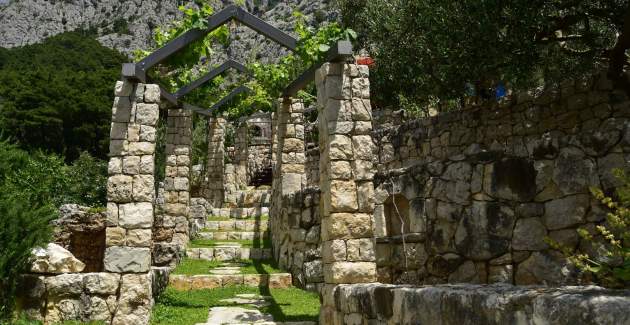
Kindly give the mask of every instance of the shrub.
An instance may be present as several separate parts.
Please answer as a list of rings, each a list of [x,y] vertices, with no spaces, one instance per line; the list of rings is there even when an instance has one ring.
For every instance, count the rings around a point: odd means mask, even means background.
[[[562,251],[574,265],[584,272],[586,276],[592,276],[594,282],[609,287],[628,287],[630,283],[630,176],[620,169],[612,171],[616,177],[622,181],[623,185],[616,190],[615,198],[607,196],[601,189],[595,188],[591,189],[593,196],[609,209],[605,222],[595,227],[597,232],[592,232],[582,228],[578,229],[579,236],[593,247],[597,253],[574,252],[562,246],[556,242],[550,241],[551,246]]]
[[[50,223],[56,216],[56,209],[50,204],[43,204],[33,200],[25,195],[16,195],[7,192],[0,186],[0,319],[5,319],[9,317],[14,305],[15,293],[18,277],[29,269],[31,252],[34,247],[45,245],[50,240],[52,229]]]

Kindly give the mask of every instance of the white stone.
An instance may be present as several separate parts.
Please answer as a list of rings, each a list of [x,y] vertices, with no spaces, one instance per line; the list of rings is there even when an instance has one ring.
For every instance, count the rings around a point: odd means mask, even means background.
[[[70,252],[64,248],[54,243],[50,243],[44,248],[35,248],[32,252],[34,260],[31,266],[31,272],[36,273],[54,274],[71,273],[75,273],[82,272],[85,267],[85,264],[79,260]]]
[[[133,203],[123,204],[119,205],[119,226],[129,229],[142,228],[151,228],[153,219],[153,207],[152,203],[146,202],[142,202],[140,203]]]
[[[106,248],[104,262],[106,271],[118,273],[135,273],[148,272],[151,264],[151,253],[150,248],[122,247],[117,246],[116,246]]]

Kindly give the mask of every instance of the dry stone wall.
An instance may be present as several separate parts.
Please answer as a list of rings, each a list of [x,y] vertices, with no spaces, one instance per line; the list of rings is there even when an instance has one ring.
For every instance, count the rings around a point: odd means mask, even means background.
[[[286,269],[292,273],[294,285],[314,291],[320,291],[323,281],[323,267],[321,258],[319,204],[320,199],[318,187],[306,188],[304,129],[304,106],[301,101],[288,99],[280,99],[278,109],[273,120],[273,144],[275,160],[270,224],[275,257],[281,268]]]
[[[478,324],[499,325],[508,324],[607,325],[630,324],[630,315],[626,312],[630,307],[630,292],[609,290],[594,286],[580,287],[515,287],[510,285],[498,284],[487,286],[466,284],[462,285],[444,285],[420,287],[398,286],[376,283],[338,286],[333,293],[335,312],[329,324],[344,324],[349,325],[372,324],[422,324],[447,325]]]
[[[612,168],[630,169],[630,102],[625,92],[615,90],[603,74],[533,94],[524,94],[505,102],[448,113],[374,131],[373,138],[379,150],[375,198],[377,204],[374,213],[379,281],[390,283],[428,284],[437,283],[483,283],[544,284],[555,285],[576,282],[576,273],[561,254],[549,248],[544,238],[548,237],[570,248],[594,253],[594,249],[578,237],[576,229],[580,227],[592,229],[604,220],[606,211],[589,193],[589,187],[600,187],[609,193],[620,183],[612,175]],[[405,224],[401,235],[401,220]]]

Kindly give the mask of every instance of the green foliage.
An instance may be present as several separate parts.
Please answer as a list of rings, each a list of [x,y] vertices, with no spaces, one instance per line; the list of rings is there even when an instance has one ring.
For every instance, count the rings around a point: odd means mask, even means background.
[[[66,161],[71,161],[79,157],[81,152],[86,151],[98,158],[106,158],[108,153],[109,132],[113,97],[113,85],[120,75],[120,66],[127,59],[116,51],[103,47],[95,40],[84,35],[80,32],[69,32],[52,37],[39,44],[9,49],[0,49],[0,127],[5,136],[9,136],[18,141],[21,147],[31,150],[40,149],[64,155]]]
[[[534,86],[557,83],[567,78],[580,76],[606,64],[608,50],[613,46],[624,22],[623,15],[628,11],[628,2],[623,0],[557,1],[545,0],[523,1],[490,1],[468,0],[459,1],[429,0],[412,1],[402,0],[337,0],[341,12],[344,26],[352,27],[361,34],[360,43],[376,61],[371,74],[372,98],[378,105],[399,104],[391,99],[405,98],[422,106],[430,106],[429,101],[437,99],[440,110],[444,101],[461,99],[467,83],[484,86],[501,80],[514,90],[522,90]]]
[[[0,320],[9,318],[14,305],[15,291],[19,275],[25,272],[29,266],[28,262],[32,248],[47,243],[52,233],[52,229],[49,223],[56,215],[56,209],[46,200],[41,200],[45,195],[38,191],[32,192],[38,184],[32,182],[23,188],[16,188],[13,182],[15,178],[15,169],[20,168],[23,163],[30,163],[30,158],[21,150],[5,141],[0,141],[0,168],[3,172],[0,176]]]
[[[295,30],[299,37],[296,53],[287,55],[274,64],[249,63],[248,67],[253,73],[254,79],[246,84],[253,92],[240,95],[218,113],[224,113],[228,119],[234,120],[257,111],[272,111],[274,102],[280,95],[282,90],[308,67],[322,59],[332,43],[342,39],[356,39],[356,33],[349,29],[343,29],[336,23],[327,24],[315,29],[307,26],[303,14],[295,13]],[[229,46],[229,29],[225,26],[208,34],[205,38],[190,45],[182,52],[170,58],[150,74],[173,92],[188,84],[214,67],[203,64],[212,53],[213,45],[217,44],[225,46]],[[214,11],[205,2],[199,9],[179,7],[184,14],[183,20],[175,22],[165,31],[159,28],[154,32],[154,40],[158,48],[189,30],[195,28],[206,29],[207,19]],[[220,76],[186,96],[185,100],[201,107],[209,107],[228,94],[241,79],[228,78]],[[312,87],[300,93],[300,97],[309,102],[313,100],[314,88]],[[149,50],[136,52],[136,58],[141,59],[152,52]]]
[[[556,242],[549,240],[551,246],[562,251],[572,263],[588,275],[593,275],[596,283],[611,287],[630,287],[630,176],[623,171],[618,169],[613,171],[616,177],[623,181],[623,185],[616,190],[616,200],[606,195],[601,189],[595,188],[591,189],[593,196],[609,209],[606,218],[606,222],[596,227],[595,233],[581,227],[578,231],[579,236],[592,246],[596,248],[597,256],[583,252],[576,253]]]

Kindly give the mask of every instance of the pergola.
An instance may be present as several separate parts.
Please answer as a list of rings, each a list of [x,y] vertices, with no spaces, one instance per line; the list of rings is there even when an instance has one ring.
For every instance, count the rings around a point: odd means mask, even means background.
[[[189,44],[204,37],[211,32],[233,20],[238,21],[287,49],[295,52],[297,44],[296,39],[235,5],[231,5],[208,18],[207,29],[191,29],[152,53],[138,63],[124,63],[122,70],[123,78],[139,81],[144,83],[154,82],[148,75],[148,70],[181,51]],[[183,101],[184,96],[215,78],[228,69],[234,69],[251,77],[249,70],[242,64],[233,60],[227,61],[198,79],[183,87],[173,94],[160,85],[161,96],[175,106],[193,111],[199,114],[208,116],[229,102],[237,95],[251,91],[246,86],[241,85],[209,108],[201,108]],[[287,86],[282,93],[282,97],[287,98],[292,97],[314,80],[315,71],[326,62],[341,62],[352,58],[352,46],[350,42],[344,40],[331,45],[323,60],[310,67],[301,75]]]

